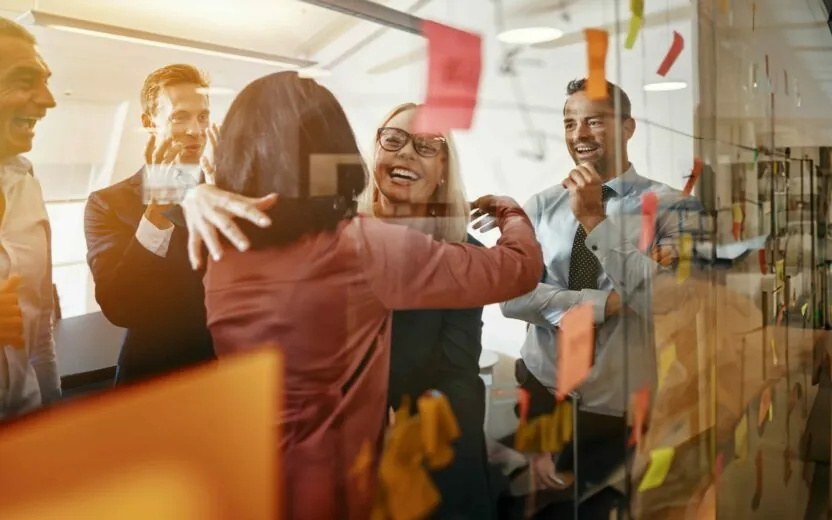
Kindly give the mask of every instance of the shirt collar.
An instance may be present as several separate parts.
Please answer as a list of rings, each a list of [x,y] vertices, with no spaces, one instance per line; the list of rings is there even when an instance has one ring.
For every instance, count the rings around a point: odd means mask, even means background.
[[[4,171],[8,171],[22,174],[26,174],[32,171],[32,165],[30,161],[21,155],[17,155],[12,157],[9,159],[0,163],[0,168]]]
[[[640,181],[641,177],[637,173],[632,163],[630,163],[628,169],[621,175],[605,183],[606,186],[614,190],[617,196],[625,196],[634,189]]]

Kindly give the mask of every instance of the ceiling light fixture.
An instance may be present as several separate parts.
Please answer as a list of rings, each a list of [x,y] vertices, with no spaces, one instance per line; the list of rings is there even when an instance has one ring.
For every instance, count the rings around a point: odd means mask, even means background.
[[[285,69],[295,69],[314,66],[315,62],[265,53],[201,42],[163,35],[62,16],[32,9],[17,19],[23,25],[36,25],[64,31],[145,45],[206,55],[278,67]]]
[[[497,39],[502,42],[510,44],[527,45],[537,44],[557,40],[563,36],[563,31],[550,27],[528,27],[504,31],[498,34]]]
[[[644,85],[643,90],[649,92],[660,92],[675,91],[682,90],[688,87],[688,84],[686,82],[678,81],[668,81],[664,82],[649,83]]]

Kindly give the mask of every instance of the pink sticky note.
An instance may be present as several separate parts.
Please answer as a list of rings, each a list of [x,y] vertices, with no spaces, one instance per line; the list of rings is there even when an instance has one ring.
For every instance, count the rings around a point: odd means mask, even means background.
[[[655,224],[658,207],[658,200],[655,192],[647,192],[642,195],[642,223],[641,228],[640,243],[639,247],[641,251],[647,253],[653,242],[655,234]]]
[[[450,129],[469,129],[472,124],[474,111],[476,106],[482,66],[482,40],[480,36],[430,21],[425,21],[422,25],[422,33],[428,40],[428,53],[429,61],[427,94],[424,106],[418,111],[414,124],[416,133],[428,133],[447,134]]]
[[[588,375],[590,371],[594,353],[594,334],[593,309],[591,305],[585,304],[573,308],[566,313],[560,323],[558,340],[557,385],[557,399],[562,399],[579,386]]]
[[[684,39],[678,32],[674,31],[673,37],[673,41],[666,55],[657,72],[657,74],[663,77],[667,74],[681,53],[684,47]]]

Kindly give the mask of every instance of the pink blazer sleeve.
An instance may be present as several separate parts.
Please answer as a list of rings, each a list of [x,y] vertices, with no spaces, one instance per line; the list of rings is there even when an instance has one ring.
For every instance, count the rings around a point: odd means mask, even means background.
[[[399,225],[387,224],[373,219],[357,218],[359,254],[369,284],[382,303],[389,309],[456,308],[478,307],[511,299],[527,293],[535,288],[541,277],[543,266],[541,248],[535,237],[532,225],[523,211],[512,207],[499,216],[502,234],[495,247],[484,248],[466,244],[437,241],[425,234]]]

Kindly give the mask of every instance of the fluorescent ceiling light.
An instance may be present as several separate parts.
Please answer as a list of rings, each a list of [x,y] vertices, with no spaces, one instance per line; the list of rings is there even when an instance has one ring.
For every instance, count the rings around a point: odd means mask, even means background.
[[[109,25],[47,13],[42,11],[32,10],[21,16],[18,20],[22,24],[35,25],[81,34],[169,49],[197,53],[205,55],[279,67],[286,69],[294,69],[313,66],[315,62],[265,53],[201,42]]]
[[[517,44],[530,45],[557,40],[563,36],[563,31],[550,27],[529,27],[527,28],[522,28],[505,31],[498,34],[497,38],[502,42],[512,44]]]
[[[688,87],[687,82],[675,81],[667,81],[665,82],[660,82],[645,84],[642,90],[649,92],[658,92],[675,91],[684,89]]]
[[[301,78],[314,79],[331,76],[331,71],[325,69],[313,68],[303,68],[298,70],[298,74]]]

